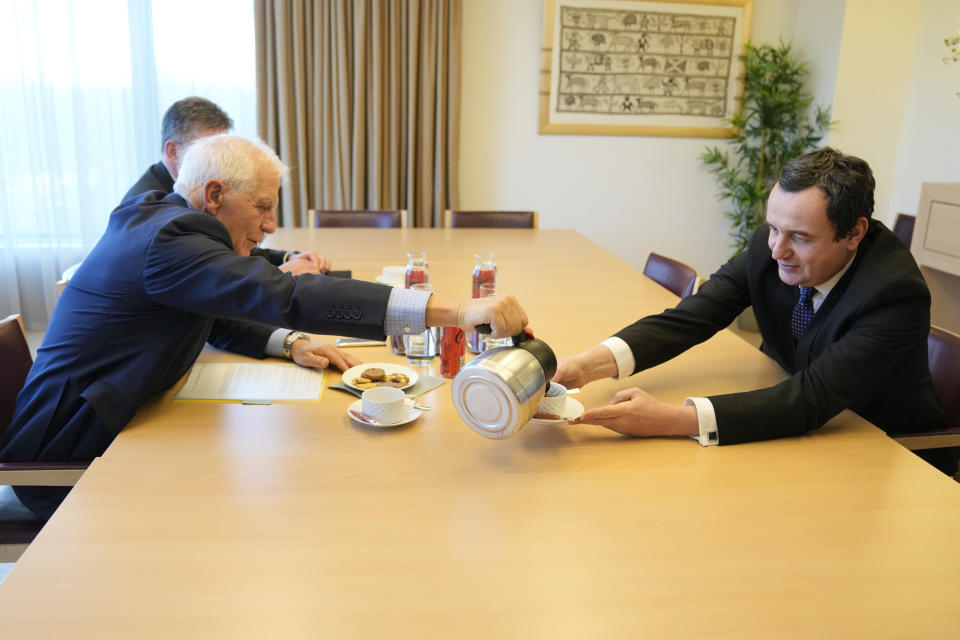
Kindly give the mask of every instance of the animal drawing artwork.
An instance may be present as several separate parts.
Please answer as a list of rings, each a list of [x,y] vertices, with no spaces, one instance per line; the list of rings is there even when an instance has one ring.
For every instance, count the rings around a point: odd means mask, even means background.
[[[588,110],[595,111],[599,105],[599,101],[595,96],[589,95],[580,95],[580,104],[583,109]]]
[[[569,74],[565,76],[567,81],[567,90],[572,92],[575,91],[582,92],[586,91],[586,79],[582,76],[577,76]]]
[[[608,71],[612,71],[612,61],[611,56],[601,53],[597,53],[592,56],[588,65],[588,71],[594,71],[601,70]]]
[[[658,69],[659,65],[659,61],[654,57],[640,57],[639,60],[640,65],[645,72],[654,72]]]
[[[635,41],[631,36],[624,34],[619,34],[614,36],[610,40],[609,50],[614,51],[625,51],[632,50],[635,45]]]
[[[702,79],[689,78],[686,82],[686,89],[687,93],[692,91],[696,91],[702,95],[706,92],[707,84],[706,80]]]
[[[673,95],[673,91],[679,90],[680,86],[678,80],[674,77],[669,77],[661,79],[661,83],[663,90],[664,95],[669,96]]]
[[[552,91],[559,93],[555,103],[558,111],[596,114],[595,118],[623,116],[619,121],[626,123],[633,119],[646,120],[647,116],[674,115],[701,117],[722,117],[726,112],[730,68],[735,61],[732,52],[736,19],[723,16],[695,15],[665,11],[635,11],[594,7],[584,8],[563,7],[561,14],[560,50],[554,59],[558,67],[559,82]]]

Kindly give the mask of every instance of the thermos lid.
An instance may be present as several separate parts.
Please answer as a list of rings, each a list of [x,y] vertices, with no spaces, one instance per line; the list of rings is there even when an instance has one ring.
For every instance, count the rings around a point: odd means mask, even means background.
[[[474,432],[489,438],[508,438],[527,421],[522,417],[520,403],[514,390],[496,373],[482,366],[464,367],[457,375],[452,386],[452,394],[455,407],[460,417]]]

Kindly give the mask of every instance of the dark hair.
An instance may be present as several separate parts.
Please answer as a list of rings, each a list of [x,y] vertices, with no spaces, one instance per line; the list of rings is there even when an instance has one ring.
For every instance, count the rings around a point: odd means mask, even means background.
[[[871,218],[874,208],[875,179],[867,162],[857,157],[846,155],[830,147],[824,147],[790,160],[782,169],[778,183],[784,191],[795,193],[816,185],[827,198],[827,216],[836,229],[835,240],[840,240],[849,234],[859,217]]]
[[[161,131],[161,149],[169,139],[180,144],[189,140],[194,130],[199,129],[210,129],[220,131],[227,131],[233,127],[233,121],[218,105],[202,97],[188,97],[175,102],[168,108],[163,117]]]

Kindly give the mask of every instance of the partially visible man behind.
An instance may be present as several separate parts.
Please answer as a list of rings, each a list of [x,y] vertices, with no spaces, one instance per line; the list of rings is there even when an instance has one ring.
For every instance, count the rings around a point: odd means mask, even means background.
[[[866,162],[826,147],[792,160],[784,168],[769,197],[766,224],[756,231],[747,249],[720,268],[696,293],[663,313],[642,319],[581,354],[561,359],[554,381],[576,387],[607,376],[624,377],[666,361],[728,326],[747,306],[753,306],[763,340],[761,348],[791,375],[775,387],[703,398],[690,398],[682,405],[669,405],[636,388],[619,391],[608,406],[587,411],[577,422],[598,424],[628,435],[689,435],[698,437],[702,445],[739,443],[802,434],[819,427],[844,409],[852,409],[885,431],[938,431],[947,421],[931,387],[926,345],[930,328],[930,294],[910,251],[883,225],[872,219],[875,180]],[[950,476],[957,472],[957,449],[935,449],[917,453]]]
[[[384,339],[386,335],[423,332],[426,326],[458,326],[467,329],[489,322],[496,337],[517,334],[527,323],[526,315],[513,297],[460,300],[367,282],[308,274],[291,276],[249,253],[275,226],[275,208],[287,169],[269,148],[237,136],[219,135],[198,140],[187,152],[173,193],[165,197],[155,190],[127,201],[111,213],[106,231],[62,293],[0,448],[0,461],[89,461],[101,454],[147,398],[173,385],[192,365],[206,342],[252,357],[283,356],[303,366],[323,368],[331,363],[342,370],[360,362],[343,350],[314,342],[287,327],[317,333]],[[68,491],[57,487],[16,487],[18,498],[38,515],[49,516]]]
[[[124,202],[135,196],[155,190],[168,194],[173,191],[184,152],[192,143],[201,138],[229,132],[235,123],[218,105],[202,97],[188,97],[173,103],[164,114],[161,127],[162,154],[160,161],[148,168],[123,197]],[[250,254],[262,257],[281,269],[296,275],[303,273],[326,273],[331,265],[329,258],[319,256],[316,252],[303,252],[255,248]]]

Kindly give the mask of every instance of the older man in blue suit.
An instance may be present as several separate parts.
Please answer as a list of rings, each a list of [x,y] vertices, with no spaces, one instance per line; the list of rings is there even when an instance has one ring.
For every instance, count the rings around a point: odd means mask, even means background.
[[[0,449],[0,461],[88,461],[101,454],[147,398],[173,385],[191,366],[206,342],[253,357],[284,356],[306,367],[336,366],[342,369],[358,362],[339,348],[313,342],[288,327],[311,332],[382,339],[387,335],[422,332],[426,326],[456,325],[466,329],[488,322],[497,337],[519,333],[528,318],[514,298],[459,300],[371,283],[307,274],[293,276],[249,254],[275,226],[275,209],[287,169],[269,148],[237,136],[219,135],[198,140],[186,153],[172,195],[151,192],[125,202],[111,214],[106,232],[63,292]],[[38,515],[49,516],[66,494],[66,488],[17,487],[19,499]]]

